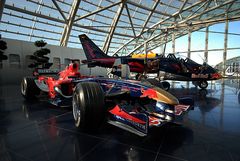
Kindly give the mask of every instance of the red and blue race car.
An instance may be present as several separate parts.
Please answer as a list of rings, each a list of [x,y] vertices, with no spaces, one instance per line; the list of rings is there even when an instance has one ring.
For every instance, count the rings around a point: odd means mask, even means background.
[[[82,76],[78,71],[78,64],[72,63],[64,70],[58,73],[58,79],[50,76],[46,76],[47,71],[39,71],[35,72],[35,77],[24,77],[21,84],[21,94],[27,99],[32,99],[41,93],[41,95],[45,93],[47,94],[50,102],[51,103],[57,106],[72,106],[73,110],[73,115],[76,127],[83,129],[97,129],[103,121],[107,119],[107,122],[111,124],[141,136],[146,136],[150,128],[155,126],[159,127],[166,123],[175,121],[175,118],[192,108],[193,104],[193,100],[189,98],[178,99],[168,92],[152,84],[148,81],[123,80],[121,79],[112,79],[100,77],[90,77]],[[46,73],[43,75],[40,73]]]

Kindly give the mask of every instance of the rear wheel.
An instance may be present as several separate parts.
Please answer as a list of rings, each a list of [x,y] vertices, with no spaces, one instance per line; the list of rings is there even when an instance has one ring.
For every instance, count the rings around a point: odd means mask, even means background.
[[[22,79],[21,86],[21,93],[25,99],[29,100],[35,98],[36,98],[37,94],[38,96],[40,92],[40,90],[37,86],[34,81],[35,79],[36,78],[29,77],[25,77]]]
[[[105,113],[104,106],[104,95],[103,91],[101,87],[98,83],[94,82],[83,82],[78,84],[77,84],[73,94],[73,98],[72,102],[73,108],[73,114],[75,122],[75,126],[81,129],[95,129],[99,127],[102,122],[104,118]]]
[[[208,82],[206,81],[199,81],[198,86],[202,89],[206,89],[208,86]]]

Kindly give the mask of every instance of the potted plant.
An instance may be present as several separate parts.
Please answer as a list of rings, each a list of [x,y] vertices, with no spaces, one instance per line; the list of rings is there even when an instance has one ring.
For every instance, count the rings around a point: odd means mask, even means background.
[[[31,55],[30,59],[34,60],[34,63],[33,63],[27,66],[30,68],[49,68],[51,65],[51,63],[49,63],[49,58],[46,56],[51,53],[50,49],[46,48],[43,47],[47,45],[47,43],[45,41],[41,40],[37,41],[35,41],[34,45],[39,48],[40,48],[40,49],[34,52],[33,55]]]
[[[2,60],[7,60],[8,58],[8,56],[3,54],[5,53],[4,52],[7,48],[7,43],[5,41],[1,40],[1,35],[0,38],[0,62],[1,64]]]

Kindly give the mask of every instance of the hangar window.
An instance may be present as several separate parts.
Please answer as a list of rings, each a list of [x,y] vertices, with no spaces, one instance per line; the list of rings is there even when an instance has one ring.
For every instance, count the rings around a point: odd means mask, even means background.
[[[60,69],[61,66],[60,59],[61,58],[55,57],[53,59],[53,64],[52,68],[55,69]]]
[[[238,61],[235,65],[235,72],[240,72],[240,67]]]
[[[9,54],[9,64],[11,68],[20,68],[21,67],[20,64],[20,56],[16,54]]]
[[[233,63],[233,72],[237,72],[237,63]]]
[[[71,63],[71,59],[67,58],[65,58],[64,61],[64,65],[66,66],[70,64]]]

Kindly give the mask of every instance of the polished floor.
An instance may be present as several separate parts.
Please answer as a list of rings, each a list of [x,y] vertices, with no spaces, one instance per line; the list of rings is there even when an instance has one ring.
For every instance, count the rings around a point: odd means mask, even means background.
[[[98,132],[91,133],[81,132],[75,128],[71,110],[67,108],[58,108],[50,105],[45,101],[26,102],[21,96],[19,86],[10,85],[8,86],[0,86],[0,161],[100,161],[186,161],[240,161],[240,96],[239,92],[240,84],[240,80],[222,80],[210,83],[207,90],[200,90],[195,88],[189,83],[171,82],[172,88],[170,92],[179,97],[189,96],[194,98],[195,102],[195,108],[182,118],[181,124],[173,124],[153,129],[147,137],[139,137],[135,135],[108,124],[104,124]]]

